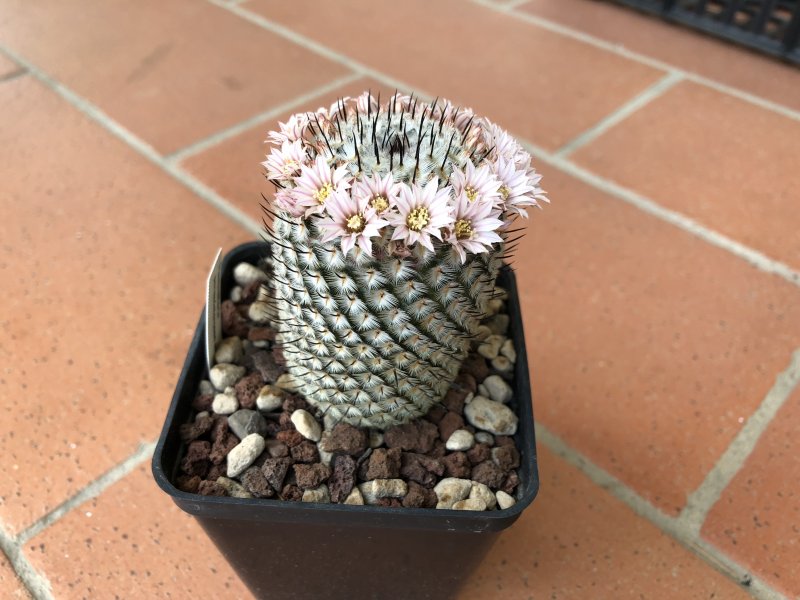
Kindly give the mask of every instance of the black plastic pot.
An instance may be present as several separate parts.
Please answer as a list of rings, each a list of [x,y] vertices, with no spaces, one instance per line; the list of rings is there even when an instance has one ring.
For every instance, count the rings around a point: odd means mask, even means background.
[[[539,486],[528,367],[518,298],[513,271],[503,269],[498,283],[509,291],[508,307],[512,334],[517,355],[512,406],[520,418],[516,439],[521,452],[520,483],[516,493],[517,503],[509,509],[481,512],[302,503],[223,497],[208,497],[182,492],[173,485],[185,449],[179,437],[179,426],[193,419],[192,401],[200,380],[207,376],[204,347],[204,314],[200,320],[186,358],[152,462],[152,471],[158,484],[182,510],[194,516],[256,597],[274,599],[439,599],[452,597],[488,552],[501,531],[509,527],[536,496]],[[232,268],[243,260],[254,264],[269,251],[267,244],[255,242],[238,246],[225,257],[222,267],[222,293],[225,298],[233,285]]]

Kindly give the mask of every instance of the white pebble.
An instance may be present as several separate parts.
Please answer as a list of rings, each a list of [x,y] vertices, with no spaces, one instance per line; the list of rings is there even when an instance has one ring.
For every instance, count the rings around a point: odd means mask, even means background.
[[[268,384],[262,387],[256,400],[256,405],[259,411],[268,412],[277,410],[281,408],[283,403],[284,397],[283,390],[275,385]]]
[[[477,391],[478,389],[478,394],[482,396],[487,397],[489,396],[489,393],[487,387],[482,383],[481,382],[478,386]]]
[[[369,433],[369,444],[370,448],[378,448],[384,445],[384,437],[383,433],[377,430],[371,430]]]
[[[400,498],[406,495],[408,490],[406,482],[401,479],[376,479],[360,484],[358,487],[363,497],[364,501],[368,504],[375,504],[379,498]]]
[[[500,312],[503,308],[503,301],[499,298],[494,298],[489,300],[486,307],[486,311],[485,311],[487,315],[494,315]]]
[[[502,345],[500,352],[500,354],[508,359],[511,363],[515,363],[517,355],[514,347],[513,340],[509,339]]]
[[[209,375],[211,382],[216,390],[222,391],[226,388],[234,385],[245,375],[245,367],[227,363],[219,363],[210,369]]]
[[[453,432],[446,442],[446,449],[452,451],[465,451],[471,449],[474,445],[475,441],[472,433],[465,429],[460,429]]]
[[[434,488],[438,501],[436,509],[451,509],[454,503],[466,499],[471,491],[472,485],[472,481],[464,479],[448,477],[440,480]]]
[[[212,410],[215,414],[224,415],[229,415],[237,411],[239,407],[239,402],[235,395],[227,393],[220,393],[215,395],[212,405]]]
[[[464,403],[465,405],[470,403],[473,399],[475,396],[474,392],[469,392],[465,398]]]
[[[501,510],[508,508],[516,504],[516,500],[510,495],[502,490],[498,490],[496,493],[497,504]]]
[[[493,334],[505,336],[508,330],[510,323],[510,317],[506,314],[497,314],[485,321],[485,325],[490,329]]]
[[[244,286],[257,281],[264,282],[268,279],[266,274],[260,269],[246,262],[241,262],[234,269],[234,278],[237,284]]]
[[[305,438],[314,442],[320,441],[322,431],[319,424],[309,412],[303,409],[296,409],[291,416],[291,420],[300,434]]]
[[[479,325],[476,331],[475,336],[477,340],[482,341],[486,340],[493,332],[488,326],[484,325]]]
[[[509,384],[498,375],[491,375],[484,380],[483,384],[486,388],[488,397],[496,402],[507,403],[512,397],[513,391]]]
[[[501,347],[505,340],[504,336],[498,335],[490,335],[478,348],[478,353],[488,359],[492,359],[498,356]]]
[[[500,373],[505,374],[511,373],[513,369],[513,363],[507,358],[501,355],[499,355],[490,361],[492,368]]]
[[[362,495],[358,487],[354,487],[350,493],[344,501],[344,504],[349,505],[364,505],[364,500]]]
[[[323,448],[326,437],[330,436],[330,431],[323,431],[322,433],[320,442],[317,442],[317,448],[320,458],[320,462],[325,465],[330,466],[333,457],[333,453],[325,450]]]
[[[482,483],[474,482],[473,483],[468,499],[478,499],[482,501],[487,509],[493,509],[497,503],[496,495],[491,491],[489,487]]]
[[[199,386],[199,391],[200,395],[213,395],[216,391],[213,385],[210,381],[206,380],[201,380]]]
[[[330,496],[328,486],[325,484],[321,484],[318,488],[306,490],[303,491],[302,502],[321,503],[330,503]]]
[[[494,437],[489,432],[480,431],[474,434],[476,443],[480,443],[488,445],[493,446],[495,442]]]
[[[287,391],[292,392],[297,390],[298,384],[297,379],[288,372],[280,375],[275,384],[280,388]]]
[[[476,396],[471,403],[465,406],[464,411],[464,415],[467,421],[476,428],[486,431],[496,435],[513,435],[517,429],[518,419],[512,410],[505,405],[480,396]]]
[[[205,418],[210,416],[209,412],[207,411],[200,411],[195,417],[195,421],[198,421]]]
[[[242,287],[237,285],[232,288],[229,297],[230,300],[235,303],[239,302],[242,298],[243,291]]]
[[[265,449],[265,441],[263,437],[257,433],[253,433],[248,435],[237,445],[231,450],[227,456],[227,476],[232,478],[240,474],[252,464]]]
[[[216,483],[225,489],[229,496],[236,498],[252,498],[253,496],[239,483],[233,480],[223,476],[217,477]]]
[[[243,355],[243,347],[241,338],[234,336],[223,339],[218,343],[215,354],[215,363],[235,363],[239,362]]]
[[[454,510],[485,511],[487,507],[485,503],[482,499],[476,498],[470,498],[464,500],[458,501],[453,504],[451,508]]]
[[[248,318],[258,324],[266,324],[270,322],[270,320],[274,313],[270,308],[270,304],[266,302],[256,301],[248,307]]]

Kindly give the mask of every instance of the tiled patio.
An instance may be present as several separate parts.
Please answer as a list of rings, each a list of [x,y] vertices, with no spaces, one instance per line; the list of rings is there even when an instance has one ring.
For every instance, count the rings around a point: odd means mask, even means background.
[[[313,109],[368,88],[446,96],[493,118],[524,140],[533,152],[553,204],[532,217],[517,262],[534,387],[542,482],[540,496],[467,584],[462,598],[800,598],[800,78],[800,70],[594,0],[408,0],[397,2],[234,0],[58,1],[0,0],[0,273],[5,293],[0,301],[0,451],[4,455],[0,509],[0,598],[250,598],[249,594],[191,518],[184,515],[154,486],[148,462],[202,302],[205,275],[216,248],[252,239],[258,232],[260,192],[271,192],[259,173],[265,132],[294,111]]]

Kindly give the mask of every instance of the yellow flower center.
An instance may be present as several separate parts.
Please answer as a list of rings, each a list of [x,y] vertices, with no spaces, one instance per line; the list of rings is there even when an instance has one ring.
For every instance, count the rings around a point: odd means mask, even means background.
[[[283,170],[283,174],[288,178],[299,170],[299,163],[294,160],[288,160],[284,165]]]
[[[455,231],[456,239],[459,240],[472,239],[473,235],[473,232],[470,221],[464,219],[456,220],[455,227]]]
[[[373,197],[370,201],[370,206],[379,214],[383,213],[384,211],[388,209],[389,205],[387,198],[381,195]]]
[[[511,190],[506,186],[504,185],[499,188],[499,192],[503,200],[506,201],[510,195]]]
[[[361,214],[354,214],[347,218],[345,228],[347,232],[353,234],[362,232],[365,228],[366,222],[364,218]]]
[[[312,195],[319,204],[323,204],[327,198],[333,190],[331,183],[326,183]]]
[[[407,227],[414,232],[420,232],[430,221],[430,213],[426,207],[418,207],[411,210],[408,214],[406,220]]]
[[[474,188],[470,186],[466,186],[468,187],[465,187],[464,192],[470,202],[474,202],[476,199],[478,195],[478,191]]]

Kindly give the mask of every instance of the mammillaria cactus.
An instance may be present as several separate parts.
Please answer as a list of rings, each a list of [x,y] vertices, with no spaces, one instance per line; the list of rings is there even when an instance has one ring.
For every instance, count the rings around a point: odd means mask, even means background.
[[[274,146],[264,164],[268,178],[277,188],[273,206],[264,206],[272,216],[274,318],[289,373],[301,385],[307,399],[333,418],[361,427],[386,428],[420,417],[445,396],[474,340],[487,302],[492,297],[512,221],[545,198],[529,155],[503,128],[447,101],[426,102],[396,93],[384,104],[367,91],[356,99],[342,98],[328,109],[294,115],[268,138]]]

